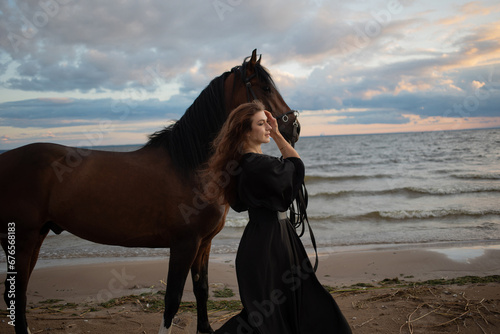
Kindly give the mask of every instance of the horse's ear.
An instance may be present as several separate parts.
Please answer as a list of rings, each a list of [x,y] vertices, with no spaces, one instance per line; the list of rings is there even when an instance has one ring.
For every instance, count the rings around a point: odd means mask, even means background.
[[[263,54],[259,55],[259,59],[257,60],[257,64],[260,65],[261,60],[262,56],[262,55]]]
[[[250,63],[252,67],[259,63],[260,62],[260,58],[258,62],[257,60],[257,49],[254,49],[252,53],[251,60],[250,58]]]

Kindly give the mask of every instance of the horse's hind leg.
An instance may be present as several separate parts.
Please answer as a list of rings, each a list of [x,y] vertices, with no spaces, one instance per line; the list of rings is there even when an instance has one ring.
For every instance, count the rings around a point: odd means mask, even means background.
[[[197,253],[198,245],[195,241],[191,241],[189,242],[179,243],[171,246],[170,251],[169,272],[168,270],[167,285],[165,299],[165,309],[162,323],[160,327],[159,334],[166,334],[171,333],[172,320],[177,312],[180,304],[184,288],[185,282],[191,266]]]
[[[26,316],[26,312],[27,298],[26,293],[29,279],[32,271],[36,263],[40,247],[46,235],[47,234],[31,233],[23,233],[23,237],[2,238],[1,242],[3,248],[7,255],[8,259],[7,278],[6,276],[4,299],[8,308],[13,308],[8,314],[14,316],[9,318],[15,326],[15,334],[26,334],[30,333],[27,323]],[[19,232],[15,229],[11,229],[16,232],[7,235],[19,236]],[[14,256],[9,258],[9,254],[13,254],[12,250],[15,250]],[[14,240],[14,242],[9,242],[9,240]]]
[[[210,242],[207,244],[203,245],[199,248],[197,256],[191,268],[191,271],[193,283],[194,293],[196,297],[197,305],[197,327],[198,333],[214,333],[214,332],[210,325],[208,318],[207,303],[209,295],[208,276],[208,263],[211,244]]]

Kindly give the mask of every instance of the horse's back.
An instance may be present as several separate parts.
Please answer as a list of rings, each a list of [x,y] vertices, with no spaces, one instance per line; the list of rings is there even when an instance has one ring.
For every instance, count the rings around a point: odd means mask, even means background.
[[[4,189],[9,190],[11,194],[20,191],[22,187],[30,186],[31,187],[36,186],[37,182],[42,181],[41,175],[46,182],[51,178],[52,163],[64,157],[65,151],[64,146],[46,143],[36,143],[20,147],[6,152],[0,155],[0,186]],[[0,196],[9,196],[4,191]]]

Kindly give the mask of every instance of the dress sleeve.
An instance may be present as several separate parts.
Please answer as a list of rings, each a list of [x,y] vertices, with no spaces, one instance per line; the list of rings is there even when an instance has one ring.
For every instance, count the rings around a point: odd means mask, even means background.
[[[238,185],[238,201],[240,205],[232,208],[238,211],[242,211],[251,207],[263,207],[275,211],[286,211],[294,200],[304,180],[304,166],[302,160],[298,158],[289,158],[283,159],[260,154],[252,154],[245,156],[242,160],[242,171],[239,176]]]

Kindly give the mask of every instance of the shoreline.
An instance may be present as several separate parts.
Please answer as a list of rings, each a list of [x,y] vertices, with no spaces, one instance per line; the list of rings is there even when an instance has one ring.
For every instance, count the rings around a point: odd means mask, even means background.
[[[360,249],[318,249],[319,265],[316,275],[322,284],[334,287],[348,286],[359,283],[368,284],[375,284],[385,279],[399,278],[411,282],[419,282],[434,279],[448,279],[466,276],[481,276],[500,275],[500,244],[447,244],[445,248],[434,245],[415,247],[408,245],[401,245],[388,247]],[[33,272],[28,289],[28,302],[38,302],[44,299],[60,299],[70,302],[79,302],[110,299],[132,294],[137,294],[164,289],[168,270],[168,258],[131,258],[56,259],[39,261]],[[223,287],[233,290],[237,300],[239,297],[234,262],[236,254],[211,254],[208,277],[211,290]],[[182,301],[195,301],[190,275],[188,275]],[[0,272],[0,285],[3,289],[6,272]],[[313,264],[315,260],[314,251],[308,249],[310,259]],[[5,308],[5,302],[0,300],[0,309]]]
[[[480,256],[483,251],[491,249],[496,249],[500,250],[500,240],[472,240],[468,241],[455,241],[439,242],[417,243],[385,244],[364,244],[318,247],[317,253],[320,258],[338,254],[353,253],[365,253],[385,251],[422,250],[432,251],[443,254],[458,261],[466,261],[467,258],[472,258]],[[165,256],[127,256],[77,257],[45,258],[39,258],[36,265],[35,270],[45,268],[49,268],[65,266],[76,266],[109,263],[163,261],[169,259],[169,250],[167,247]],[[237,252],[213,253],[210,254],[210,263],[223,263],[229,261],[234,261]],[[0,275],[5,275],[7,271],[4,253],[1,252],[2,257],[0,260]],[[309,243],[305,243],[305,247],[311,261],[314,262],[315,254],[313,247]]]

